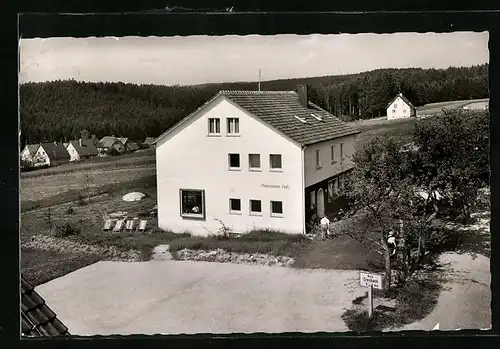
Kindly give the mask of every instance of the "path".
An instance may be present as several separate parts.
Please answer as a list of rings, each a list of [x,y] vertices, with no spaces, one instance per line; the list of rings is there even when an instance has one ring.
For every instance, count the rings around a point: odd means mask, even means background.
[[[474,256],[470,254],[447,253],[440,256],[440,261],[445,268],[447,282],[444,283],[436,306],[429,316],[418,322],[410,324],[397,330],[420,330],[431,331],[439,322],[439,330],[476,329],[487,329],[491,327],[491,294],[490,283],[491,279],[489,258],[482,255]]]

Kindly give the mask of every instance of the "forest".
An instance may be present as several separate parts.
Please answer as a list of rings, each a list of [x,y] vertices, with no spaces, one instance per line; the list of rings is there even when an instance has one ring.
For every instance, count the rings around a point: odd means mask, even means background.
[[[257,90],[257,82],[242,82],[179,86],[140,85],[118,82],[80,82],[73,80],[21,84],[20,92],[21,145],[43,142],[64,141],[78,138],[83,128],[100,138],[106,135],[124,136],[134,140],[144,140],[145,136],[154,137],[158,136],[178,121],[193,111],[221,90]],[[402,92],[416,107],[428,103],[467,99],[488,98],[488,64],[468,67],[451,67],[447,69],[425,69],[417,68],[395,69],[381,69],[355,74],[267,81],[261,82],[261,90],[296,90],[298,84],[308,84],[310,100],[344,120],[367,119],[385,115],[387,105],[398,92]]]

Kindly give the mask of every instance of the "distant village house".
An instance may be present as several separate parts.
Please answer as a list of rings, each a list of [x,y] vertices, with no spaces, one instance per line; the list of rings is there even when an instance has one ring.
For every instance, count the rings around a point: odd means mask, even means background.
[[[70,155],[70,162],[83,160],[84,159],[88,159],[97,156],[98,152],[97,148],[93,139],[80,139],[78,140],[72,140],[67,144],[66,149]]]
[[[33,158],[37,151],[39,146],[41,145],[37,144],[27,144],[21,152],[21,160],[23,161],[32,162]]]
[[[33,158],[33,162],[35,166],[56,166],[70,161],[70,156],[68,152],[64,147],[62,143],[58,142],[53,142],[51,143],[41,143],[38,148]]]
[[[99,156],[118,155],[125,153],[126,149],[124,144],[117,137],[111,136],[105,136],[98,142],[97,146],[98,154]]]
[[[411,117],[416,117],[416,109],[410,101],[400,92],[391,102],[389,102],[386,108],[387,110],[387,119],[389,120],[410,118]]]

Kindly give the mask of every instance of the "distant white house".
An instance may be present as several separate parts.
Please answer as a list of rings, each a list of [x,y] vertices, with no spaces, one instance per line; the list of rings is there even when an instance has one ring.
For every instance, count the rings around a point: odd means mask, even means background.
[[[292,234],[300,234],[306,232],[306,223],[313,214],[319,219],[338,211],[343,178],[354,167],[350,157],[354,153],[355,139],[359,131],[307,100],[307,86],[300,86],[298,93],[291,91],[222,91],[159,137],[156,142],[158,224],[160,228],[177,232],[188,231],[196,235],[215,233],[221,228],[220,222],[233,231],[242,233],[257,229],[269,228]]]
[[[33,161],[35,166],[54,166],[69,162],[70,156],[66,149],[64,147],[62,143],[56,142],[50,143],[41,143],[33,157]]]
[[[391,102],[389,102],[386,108],[387,110],[387,120],[410,118],[416,116],[416,109],[410,101],[400,92]]]
[[[94,157],[98,155],[98,151],[95,145],[95,141],[92,139],[80,139],[78,140],[73,140],[67,143],[66,149],[70,156],[70,162],[77,161]]]
[[[23,149],[20,154],[21,156],[21,160],[31,162],[33,158],[33,157],[36,153],[37,149],[38,151],[39,144],[27,144]]]

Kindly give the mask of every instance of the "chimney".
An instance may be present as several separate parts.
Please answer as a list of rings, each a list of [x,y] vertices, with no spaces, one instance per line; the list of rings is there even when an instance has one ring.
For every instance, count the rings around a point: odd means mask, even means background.
[[[79,141],[79,146],[82,147],[82,138],[80,138]]]
[[[298,85],[298,89],[299,101],[302,106],[307,107],[308,107],[308,89],[307,85]]]

